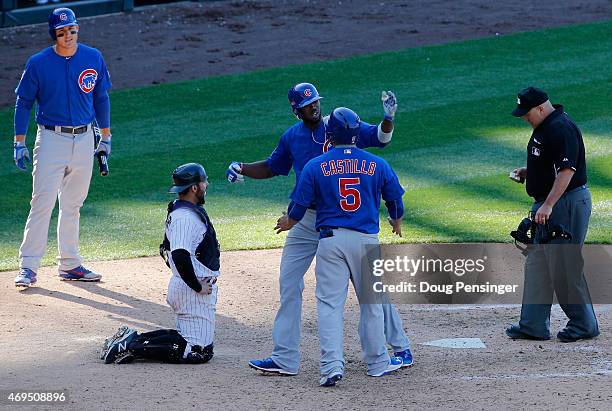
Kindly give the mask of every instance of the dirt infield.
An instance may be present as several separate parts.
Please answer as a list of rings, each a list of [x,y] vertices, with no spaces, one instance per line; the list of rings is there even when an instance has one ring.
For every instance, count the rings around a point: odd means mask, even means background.
[[[159,257],[122,261],[91,263],[92,268],[104,272],[104,281],[98,284],[66,283],[58,281],[55,268],[41,269],[37,286],[22,292],[15,291],[12,281],[15,272],[2,272],[0,324],[0,379],[3,389],[67,390],[70,400],[65,409],[182,409],[186,408],[217,409],[226,408],[289,409],[444,408],[475,409],[607,409],[612,402],[612,346],[609,332],[612,320],[612,306],[596,306],[602,335],[593,340],[566,345],[555,340],[543,342],[511,341],[503,333],[504,324],[517,320],[519,306],[486,306],[404,305],[398,306],[416,358],[414,367],[380,379],[366,377],[357,334],[358,308],[352,290],[345,314],[345,350],[348,363],[342,384],[332,389],[318,388],[318,363],[319,359],[313,272],[307,273],[304,300],[301,373],[294,377],[263,376],[247,367],[248,360],[269,355],[271,348],[271,327],[278,304],[278,270],[281,250],[223,253],[218,305],[215,356],[209,364],[195,366],[137,363],[121,366],[102,364],[96,355],[103,342],[122,323],[142,330],[174,327],[172,312],[165,302],[169,273]],[[449,349],[422,345],[426,341],[459,337],[481,339],[487,348],[473,349]],[[555,306],[552,317],[552,331],[564,326],[563,313]]]
[[[267,67],[301,64],[328,59],[421,46],[593,21],[612,19],[612,10],[609,0],[562,0],[495,2],[484,0],[429,0],[376,2],[365,0],[332,1],[246,0],[203,3],[187,2],[155,7],[143,8],[128,14],[120,14],[82,19],[80,41],[100,49],[103,53],[117,89],[225,74],[246,72]],[[14,104],[14,91],[28,56],[50,44],[45,25],[0,29],[0,108]]]

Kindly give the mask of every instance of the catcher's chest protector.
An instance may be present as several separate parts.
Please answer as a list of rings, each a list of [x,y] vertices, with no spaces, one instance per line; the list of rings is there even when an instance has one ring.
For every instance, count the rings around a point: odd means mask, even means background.
[[[204,208],[187,201],[178,200],[174,200],[168,204],[168,209],[166,225],[169,223],[171,212],[179,208],[188,208],[194,211],[200,218],[207,228],[206,232],[202,240],[196,249],[195,256],[198,261],[212,271],[218,271],[220,267],[220,246],[217,240],[215,230]],[[160,244],[160,254],[169,267],[168,257],[171,249],[170,243],[165,233],[162,244]]]

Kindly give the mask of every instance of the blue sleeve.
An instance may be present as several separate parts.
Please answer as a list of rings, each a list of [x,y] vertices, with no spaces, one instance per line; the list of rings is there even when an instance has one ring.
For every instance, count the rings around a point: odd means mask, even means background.
[[[276,175],[282,175],[287,176],[291,169],[293,163],[293,159],[287,140],[288,138],[286,132],[281,138],[278,145],[268,158],[267,161],[268,165],[272,171]]]
[[[294,191],[291,196],[291,200],[297,204],[306,208],[313,204],[315,199],[315,174],[314,172],[316,164],[311,161],[310,160],[304,168]]]
[[[388,163],[384,162],[383,165],[382,180],[382,197],[385,202],[391,201],[400,200],[405,192],[403,188],[399,182],[399,180],[396,174]]]
[[[108,93],[104,90],[104,94],[98,95],[94,97],[93,103],[97,122],[100,128],[110,128],[110,99]]]
[[[110,128],[110,99],[108,93],[108,91],[112,86],[110,75],[102,55],[100,53],[100,68],[99,73],[93,93],[93,102],[96,119],[100,128]]]
[[[26,135],[29,123],[30,112],[34,102],[33,100],[27,100],[24,98],[18,96],[16,102],[15,108],[14,123],[15,135]]]
[[[39,85],[38,84],[38,78],[31,58],[26,64],[26,66],[19,83],[15,91],[17,98],[15,107],[14,126],[16,135],[26,135],[29,123],[30,112],[37,97]]]
[[[360,127],[360,131],[359,136],[357,140],[357,147],[361,148],[374,147],[385,147],[387,144],[381,143],[378,139],[378,125],[372,125],[368,123],[362,121]]]
[[[95,87],[93,92],[94,94],[94,98],[99,94],[103,94],[107,92],[112,86],[111,77],[105,62],[101,54],[99,55],[100,61],[100,68],[98,76]]]
[[[398,200],[394,200],[386,201],[385,203],[387,210],[388,208],[389,215],[393,220],[398,219],[402,217],[404,213],[404,208],[402,198],[401,200],[401,196]]]
[[[289,207],[288,212],[288,216],[292,219],[296,221],[300,221],[303,217],[307,211],[307,207],[303,206],[292,201]]]

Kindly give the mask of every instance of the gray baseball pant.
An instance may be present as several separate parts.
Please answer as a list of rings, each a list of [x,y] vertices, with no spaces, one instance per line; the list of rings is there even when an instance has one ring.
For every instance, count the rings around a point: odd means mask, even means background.
[[[366,302],[370,300],[364,294],[366,293],[367,273],[362,273],[364,248],[378,246],[378,235],[361,233],[353,230],[339,228],[333,230],[334,236],[320,239],[316,257],[316,287],[317,307],[321,353],[321,362],[320,367],[321,375],[328,375],[334,371],[344,372],[343,339],[344,322],[343,317],[349,282],[351,280],[360,302],[360,318],[358,330],[364,359],[369,373],[378,373],[385,370],[389,362],[389,355],[385,344],[383,304]]]
[[[563,277],[560,282],[554,269],[564,256],[558,253],[563,250],[558,247],[545,245],[541,247],[535,247],[527,256],[525,263],[525,273],[523,301],[519,326],[522,331],[532,336],[543,338],[550,338],[550,315],[553,292],[556,292],[558,297],[568,293],[573,296],[568,303],[559,303],[562,309],[569,319],[566,328],[573,336],[587,338],[599,334],[598,323],[594,311],[585,277],[580,267],[576,271],[570,264],[566,271],[561,273]],[[550,224],[562,224],[572,235],[571,244],[583,245],[586,236],[592,207],[591,195],[587,187],[576,189],[562,195],[554,207],[550,219]],[[543,202],[536,202],[531,209],[534,214]],[[551,301],[545,304],[533,304],[534,301],[541,302]]]
[[[280,266],[280,305],[273,325],[273,340],[274,346],[271,358],[281,367],[287,371],[297,373],[300,366],[300,355],[299,348],[301,333],[302,294],[304,287],[304,276],[311,264],[316,254],[319,241],[319,233],[315,230],[316,214],[315,210],[308,209],[301,221],[289,231],[283,250]],[[396,353],[410,348],[409,340],[404,331],[402,321],[396,308],[391,304],[383,304],[385,335],[388,343]]]
[[[25,226],[23,240],[19,252],[20,267],[37,271],[46,249],[50,219],[57,198],[59,202],[57,237],[59,253],[58,260],[60,270],[70,270],[82,264],[82,259],[79,253],[79,228],[80,210],[88,193],[92,173],[94,144],[94,137],[91,129],[84,133],[75,135],[48,130],[39,126],[33,153],[33,187],[30,212]]]

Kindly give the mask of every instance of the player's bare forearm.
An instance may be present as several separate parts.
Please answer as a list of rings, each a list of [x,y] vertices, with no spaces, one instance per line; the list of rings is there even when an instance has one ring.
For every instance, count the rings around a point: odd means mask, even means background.
[[[381,123],[381,130],[385,133],[389,133],[393,131],[394,127],[394,125],[392,121],[388,119],[385,118]]]
[[[14,142],[18,142],[22,143],[25,142],[26,136],[24,135],[15,135],[14,138]]]
[[[574,170],[567,168],[559,172],[555,180],[552,188],[544,202],[537,211],[535,217],[536,224],[545,224],[552,213],[552,209],[561,196],[567,188],[574,174]]]
[[[266,160],[250,163],[242,163],[242,170],[241,174],[248,177],[255,179],[267,179],[275,176],[275,175],[270,168]]]
[[[111,133],[110,128],[101,128],[100,131],[102,136],[107,136],[111,135]]]

